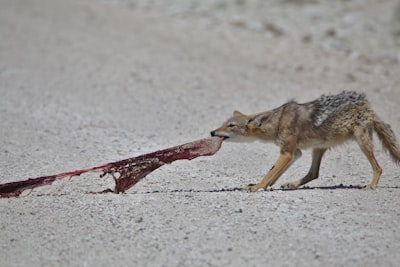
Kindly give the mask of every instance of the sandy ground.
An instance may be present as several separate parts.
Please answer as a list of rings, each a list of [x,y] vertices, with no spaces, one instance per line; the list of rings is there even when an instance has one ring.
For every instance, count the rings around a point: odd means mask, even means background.
[[[400,45],[400,3],[396,1],[324,1],[320,0],[232,1],[111,1],[1,0],[0,5],[0,183],[88,167],[130,157],[205,137],[236,109],[249,113],[270,109],[294,98],[301,103],[323,94],[351,90],[365,92],[379,115],[400,135]],[[224,143],[222,149],[213,157],[177,162],[159,169],[125,194],[92,195],[85,192],[113,187],[112,179],[101,179],[94,173],[59,182],[13,199],[0,199],[0,266],[349,266],[397,266],[400,259],[400,172],[377,143],[377,157],[384,170],[378,189],[370,192],[358,189],[371,181],[371,167],[354,143],[328,152],[321,166],[321,177],[306,188],[292,191],[279,190],[279,184],[301,177],[307,172],[310,162],[309,150],[281,177],[274,191],[250,193],[231,190],[258,181],[278,156],[279,149],[271,144],[242,144]]]

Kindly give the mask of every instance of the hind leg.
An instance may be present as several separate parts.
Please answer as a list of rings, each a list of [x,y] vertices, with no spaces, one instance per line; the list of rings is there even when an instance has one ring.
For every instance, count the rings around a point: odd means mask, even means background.
[[[382,169],[379,165],[374,155],[373,151],[372,132],[372,128],[366,127],[357,126],[354,130],[354,135],[358,144],[365,155],[369,161],[373,170],[373,178],[370,184],[368,186],[367,184],[367,189],[375,189],[379,181],[380,177],[382,173]]]
[[[312,154],[312,163],[309,171],[306,176],[301,179],[283,184],[281,187],[284,188],[294,189],[311,181],[317,178],[318,178],[320,165],[322,158],[327,149],[323,148],[319,148],[317,149],[313,149]]]

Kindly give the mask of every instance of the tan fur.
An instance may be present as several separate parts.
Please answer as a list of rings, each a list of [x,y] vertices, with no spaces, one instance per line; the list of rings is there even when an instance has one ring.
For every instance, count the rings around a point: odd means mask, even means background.
[[[309,172],[302,179],[283,184],[282,188],[296,188],[318,178],[320,164],[323,156],[327,149],[350,140],[355,140],[371,164],[373,171],[373,178],[367,188],[375,190],[382,172],[373,152],[372,131],[376,132],[384,147],[390,154],[394,162],[400,164],[400,147],[390,126],[380,120],[370,106],[364,95],[354,92],[343,92],[336,95],[324,95],[313,101],[302,104],[291,101],[273,110],[251,115],[245,115],[235,110],[232,117],[225,121],[221,127],[211,132],[211,136],[220,136],[232,141],[245,141],[256,140],[273,141],[281,148],[280,155],[276,162],[260,183],[248,185],[245,189],[251,191],[255,191],[261,188],[266,189],[277,181],[281,175],[295,160],[301,156],[301,149],[312,148],[312,162]]]

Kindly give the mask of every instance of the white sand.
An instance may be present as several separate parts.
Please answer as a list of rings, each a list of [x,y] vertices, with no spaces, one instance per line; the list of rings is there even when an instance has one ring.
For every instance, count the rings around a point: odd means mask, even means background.
[[[311,100],[322,94],[351,90],[365,91],[380,117],[391,124],[394,131],[400,136],[400,64],[400,4],[396,1],[341,1],[334,5],[327,1],[239,1],[115,1],[1,0],[0,5],[0,183],[89,167],[130,157],[205,137],[236,109],[251,113],[273,108],[294,97],[300,102]],[[0,199],[0,266],[353,266],[396,266],[400,260],[400,168],[393,164],[377,142],[376,155],[384,171],[376,191],[353,190],[350,185],[363,186],[370,182],[372,175],[370,165],[354,143],[330,151],[321,165],[321,178],[309,184],[312,189],[248,193],[228,190],[259,181],[277,157],[279,149],[273,145],[257,143],[243,144],[225,143],[216,156],[179,162],[160,168],[124,195],[92,195],[85,192],[113,187],[112,179],[99,179],[96,173],[58,182],[13,199]],[[304,156],[285,173],[276,186],[305,175],[310,163],[309,151],[304,151]],[[341,184],[348,188],[334,188]]]

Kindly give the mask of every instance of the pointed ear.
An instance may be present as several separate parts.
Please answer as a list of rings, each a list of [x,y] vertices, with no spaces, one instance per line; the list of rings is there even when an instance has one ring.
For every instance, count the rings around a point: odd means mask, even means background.
[[[244,114],[236,110],[233,112],[233,116],[240,116],[244,115]]]
[[[264,122],[268,121],[272,113],[270,112],[266,112],[268,113],[263,113],[258,115],[251,120],[251,122],[252,122],[258,127],[260,127]]]

